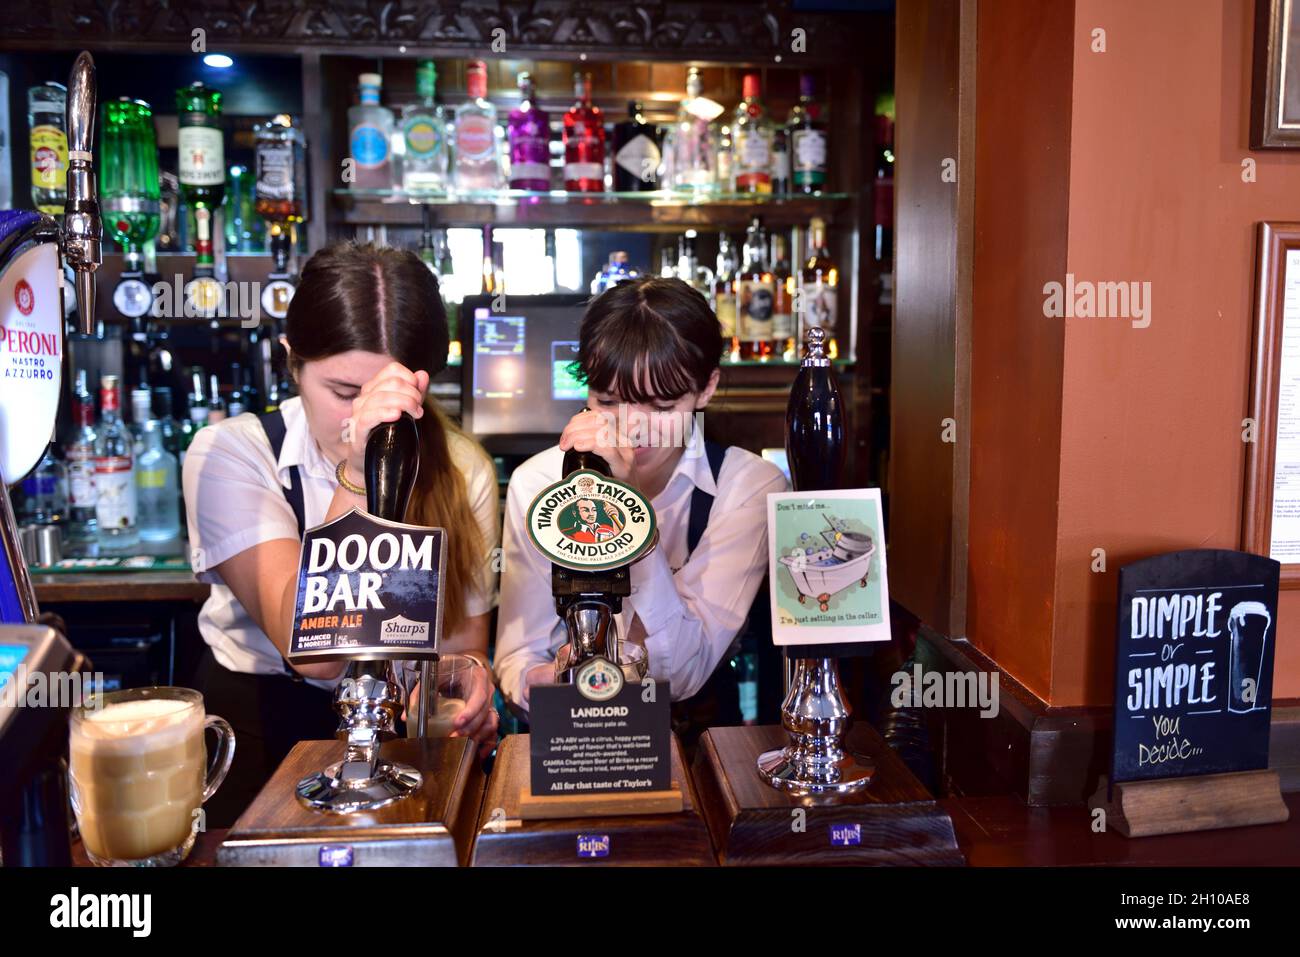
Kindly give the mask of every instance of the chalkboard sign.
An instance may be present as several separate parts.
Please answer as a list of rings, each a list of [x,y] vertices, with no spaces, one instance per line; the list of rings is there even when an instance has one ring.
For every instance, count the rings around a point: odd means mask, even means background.
[[[445,579],[446,539],[445,530],[387,521],[353,509],[336,519],[307,531],[302,546],[294,620],[288,659],[293,662],[328,661],[355,658],[408,659],[417,660],[436,657],[442,626],[442,590]]]
[[[1274,651],[1277,632],[1278,562],[1261,556],[1228,550],[1187,550],[1146,559],[1120,568],[1114,741],[1112,782],[1261,769],[1267,768]]]

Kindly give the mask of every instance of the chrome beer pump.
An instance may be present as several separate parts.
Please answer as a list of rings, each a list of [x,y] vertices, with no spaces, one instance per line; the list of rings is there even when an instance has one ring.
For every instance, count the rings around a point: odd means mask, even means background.
[[[829,655],[796,658],[782,709],[782,725],[791,737],[787,747],[763,753],[758,759],[759,775],[773,787],[792,792],[812,794],[846,794],[867,786],[875,767],[862,763],[842,746],[851,711],[841,692],[837,659]],[[796,378],[787,409],[787,452],[795,491],[824,490],[839,487],[846,453],[843,403],[825,350],[825,332],[814,326],[807,332],[806,353]]]
[[[632,594],[628,567],[597,571],[576,570],[552,563],[552,590],[557,614],[565,623],[567,639],[555,658],[555,683],[573,683],[578,669],[585,661],[602,656],[616,665],[621,661],[621,642],[615,617],[621,610],[623,598]],[[604,459],[591,452],[569,450],[565,455],[561,472],[566,476],[583,469],[609,476],[611,471]]]
[[[381,742],[396,737],[395,720],[402,710],[404,694],[392,659],[360,658],[351,660],[333,698],[341,720],[338,734],[345,742],[344,760],[301,780],[297,786],[298,801],[310,808],[341,813],[375,810],[416,792],[422,785],[422,774],[417,768],[380,757]],[[367,442],[365,466],[367,510],[378,518],[402,521],[419,468],[419,437],[414,419],[404,413],[399,421],[374,428]],[[429,658],[421,662],[417,723],[419,737],[425,737],[433,685]]]
[[[63,248],[65,259],[74,271],[74,281],[81,335],[93,335],[95,328],[95,273],[102,263],[102,228],[93,163],[94,122],[96,101],[95,67],[91,55],[83,50],[76,58],[69,77],[66,114],[69,165],[66,182],[67,191],[63,229]]]

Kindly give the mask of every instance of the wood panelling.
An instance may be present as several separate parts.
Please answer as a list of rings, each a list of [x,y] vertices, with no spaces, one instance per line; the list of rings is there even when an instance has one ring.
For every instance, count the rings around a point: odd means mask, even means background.
[[[965,110],[966,128],[963,134],[961,96],[970,96],[973,77],[970,37],[975,7],[973,0],[915,0],[900,3],[897,13],[896,86],[896,252],[890,409],[891,417],[889,551],[891,596],[931,625],[955,634],[965,629],[964,522],[969,416],[967,412],[965,334],[957,331],[969,314],[969,272],[958,265],[970,257],[971,216],[975,175],[971,145],[973,112]],[[945,441],[945,419],[954,419],[956,441]],[[963,71],[963,20],[965,24],[967,60]]]

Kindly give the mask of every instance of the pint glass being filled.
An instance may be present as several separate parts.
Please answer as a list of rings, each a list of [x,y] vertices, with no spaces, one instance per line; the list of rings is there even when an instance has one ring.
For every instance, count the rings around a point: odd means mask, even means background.
[[[1229,677],[1229,712],[1245,713],[1261,708],[1259,698],[1268,634],[1271,623],[1271,616],[1265,604],[1255,601],[1248,601],[1235,604],[1229,612],[1230,652]]]

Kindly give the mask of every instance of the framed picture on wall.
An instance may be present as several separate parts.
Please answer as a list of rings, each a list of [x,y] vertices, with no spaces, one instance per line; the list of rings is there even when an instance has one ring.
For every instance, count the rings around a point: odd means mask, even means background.
[[[1251,148],[1300,148],[1300,2],[1296,0],[1256,0],[1251,115]]]
[[[1247,452],[1243,502],[1242,549],[1281,562],[1281,588],[1300,588],[1300,223],[1262,223],[1258,226],[1252,368],[1248,416],[1242,427]]]

